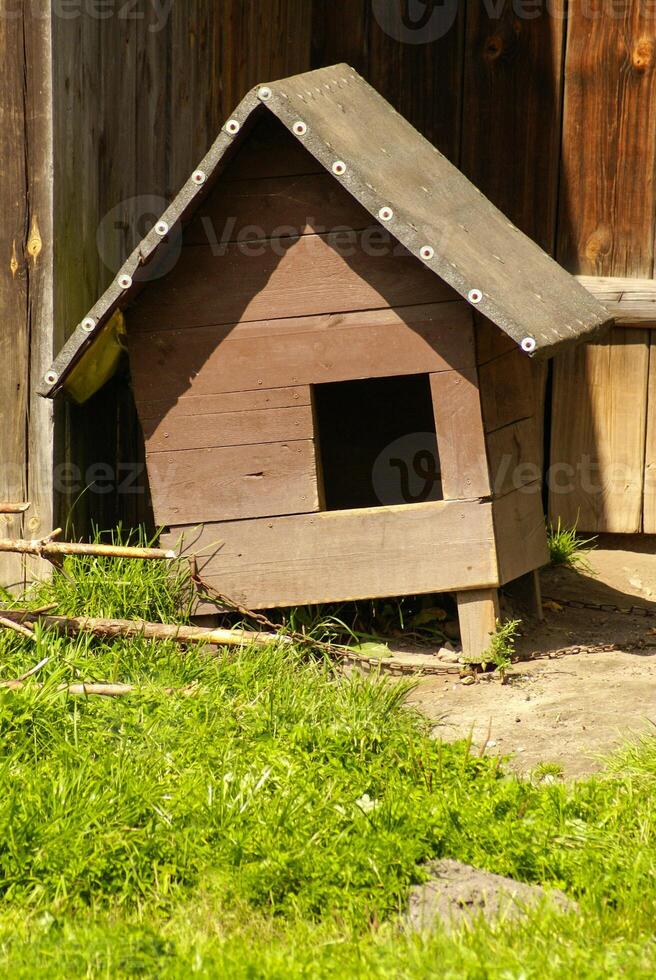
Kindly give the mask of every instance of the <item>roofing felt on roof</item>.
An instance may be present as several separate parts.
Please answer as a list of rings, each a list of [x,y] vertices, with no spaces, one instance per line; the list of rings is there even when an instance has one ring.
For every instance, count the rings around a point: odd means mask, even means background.
[[[42,395],[53,396],[114,312],[126,306],[140,289],[139,272],[166,251],[166,231],[189,219],[214,186],[235,146],[240,143],[257,113],[271,111],[377,220],[382,221],[402,244],[528,351],[547,357],[565,345],[589,339],[613,322],[609,313],[594,297],[500,212],[475,186],[349,66],[341,64],[259,86],[246,96],[225,125],[214,144],[159,221],[125,263],[113,282],[69,339],[39,388]]]

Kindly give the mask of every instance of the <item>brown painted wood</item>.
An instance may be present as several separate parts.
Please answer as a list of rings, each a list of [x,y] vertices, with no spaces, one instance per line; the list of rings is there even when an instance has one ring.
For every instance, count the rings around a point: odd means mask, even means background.
[[[549,556],[540,483],[535,483],[493,500],[495,534],[500,583],[504,584],[543,566],[549,562]]]
[[[556,226],[562,101],[562,62],[564,45],[565,1],[560,0],[536,6],[529,17],[519,16],[513,0],[502,0],[492,6],[480,3],[467,3],[461,166],[467,176],[520,228],[549,252],[553,251]]]
[[[448,371],[430,375],[444,500],[481,498],[488,497],[491,493],[477,376],[474,368],[466,372]]]
[[[517,350],[517,343],[487,318],[475,313],[474,317],[477,355],[477,364],[482,365],[502,355]]]
[[[348,194],[332,175],[324,173],[289,177],[237,180],[226,183],[220,181],[216,189],[197,213],[184,232],[184,244],[213,244],[260,239],[291,237],[315,233],[324,233],[343,228],[362,230],[371,226],[372,216]]]
[[[471,339],[462,341],[472,322],[468,306],[462,303],[433,305],[246,324],[156,333],[128,333],[137,400],[143,418],[153,417],[152,402],[161,403],[164,394],[172,405],[182,394],[213,395],[224,391],[279,387],[432,372],[473,365],[474,353]]]
[[[232,160],[225,170],[222,181],[228,182],[252,179],[256,180],[322,174],[326,172],[323,166],[303,147],[299,141],[276,117],[269,113],[263,113],[255,123],[247,141],[243,142],[237,149]]]
[[[147,453],[178,451],[182,450],[278,443],[288,440],[307,440],[313,438],[312,410],[310,405],[295,407],[198,415],[172,410],[164,420],[157,422],[151,421],[144,424]]]
[[[147,455],[149,478],[156,524],[160,526],[178,523],[192,524],[209,521],[226,521],[272,515],[314,512],[318,506],[315,454],[313,442],[303,441],[203,449],[187,449],[174,452],[159,452]]]
[[[337,238],[325,235],[311,235],[286,241],[279,239],[242,245],[228,244],[222,254],[214,254],[210,245],[185,248],[175,268],[167,278],[144,289],[130,317],[132,329],[166,329],[300,316],[436,302],[454,298],[455,294],[417,260],[388,237],[383,237],[379,255],[368,254],[367,239],[345,231]]]
[[[475,662],[481,662],[490,647],[491,635],[495,632],[500,615],[498,590],[493,589],[458,592],[457,597],[458,616],[460,628],[463,656]]]
[[[641,531],[644,476],[646,415],[649,362],[648,332],[641,330],[613,330],[605,343],[581,348],[558,359],[554,377],[550,494],[550,516],[555,522],[559,517],[567,527],[577,524],[581,530],[632,533]]]
[[[486,437],[492,487],[495,496],[499,497],[529,484],[542,481],[542,450],[536,418],[527,418],[505,426],[490,433]]]
[[[496,585],[491,504],[475,502],[436,502],[429,503],[207,525],[202,529],[171,527],[164,540],[177,543],[184,532],[187,550],[198,555],[199,570],[204,580],[228,596],[251,608],[350,600],[377,596],[415,594]]]
[[[261,412],[266,409],[282,409],[309,406],[311,402],[309,387],[304,386],[263,390],[259,389],[230,392],[208,395],[183,394],[173,405],[170,398],[152,401],[147,403],[147,414],[142,415],[142,423],[146,432],[152,432],[156,425],[178,415],[192,417],[230,413],[240,413],[251,410]]]
[[[520,420],[534,415],[535,409],[532,368],[530,360],[517,346],[514,350],[479,367],[479,379],[485,429],[488,433]]]

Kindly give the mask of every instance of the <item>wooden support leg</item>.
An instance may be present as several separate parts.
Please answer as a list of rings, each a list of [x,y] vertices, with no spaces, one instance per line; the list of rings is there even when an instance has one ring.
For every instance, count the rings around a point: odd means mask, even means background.
[[[522,609],[541,621],[544,617],[542,603],[540,579],[538,569],[522,576],[504,587],[503,591],[510,597],[511,601],[516,602],[520,607],[520,614]]]
[[[498,591],[494,589],[486,589],[457,592],[457,602],[463,652],[464,656],[472,660],[479,660],[489,647],[491,634],[495,631],[500,612]]]

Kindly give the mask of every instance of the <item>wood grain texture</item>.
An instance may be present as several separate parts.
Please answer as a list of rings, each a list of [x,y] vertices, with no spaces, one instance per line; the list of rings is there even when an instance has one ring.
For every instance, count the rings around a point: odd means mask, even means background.
[[[542,479],[542,450],[536,418],[531,417],[505,426],[490,433],[486,437],[492,488],[495,496],[499,497]]]
[[[569,4],[563,131],[562,184],[557,259],[572,272],[593,275],[623,275],[652,276],[654,248],[654,175],[656,167],[656,113],[650,110],[656,98],[656,25],[651,11],[641,3],[618,4],[611,19],[606,14],[601,0],[588,4]]]
[[[503,0],[493,6],[480,3],[467,3],[461,165],[464,173],[522,230],[549,252],[553,252],[556,227],[561,123],[561,89],[564,40],[564,0],[556,0],[533,11],[530,17],[519,17],[511,0]]]
[[[514,580],[525,574],[541,567],[549,562],[549,555],[540,483],[536,483],[521,488],[500,498],[495,499],[493,503],[494,522],[500,583],[505,584]]]
[[[430,380],[434,409],[443,494],[446,500],[481,498],[488,497],[491,493],[477,375],[475,368],[465,372],[447,371],[431,375]]]
[[[652,279],[621,277],[613,277],[577,276],[578,281],[596,297],[609,311],[614,318],[616,327],[631,327],[656,328],[656,281]]]
[[[131,326],[138,330],[189,327],[300,316],[436,302],[453,298],[455,294],[415,258],[391,242],[383,244],[378,255],[369,254],[362,237],[345,231],[338,239],[327,235],[311,235],[286,241],[228,244],[219,256],[209,245],[185,248],[175,268],[164,280],[144,288],[130,317]]]
[[[18,17],[5,18],[0,33],[0,120],[3,138],[3,177],[0,187],[3,219],[0,228],[0,351],[3,366],[0,394],[0,497],[4,500],[27,500],[27,449],[25,435],[28,401],[29,356],[28,259],[25,250],[29,217],[26,192],[28,176],[26,168],[25,141],[26,111],[24,87],[26,70],[23,36],[23,12]],[[0,586],[23,584],[23,569],[20,556],[0,556]],[[19,536],[24,523],[20,515],[4,515],[0,520],[3,536]]]
[[[28,271],[29,363],[26,428],[27,436],[27,491],[32,505],[23,525],[30,537],[41,537],[54,527],[54,478],[53,467],[54,445],[53,405],[37,395],[33,380],[44,376],[52,360],[53,350],[53,192],[52,155],[53,151],[51,13],[47,10],[36,16],[35,9],[28,5],[25,10],[24,37],[26,64],[25,88],[26,122],[24,154],[26,159],[29,214],[29,226],[25,250]],[[29,580],[46,577],[49,573],[42,561],[27,560],[26,575]]]
[[[479,377],[485,432],[490,432],[525,418],[534,416],[535,404],[531,362],[520,349],[516,349],[479,367]]]
[[[371,7],[369,0],[313,0],[312,5],[313,20],[312,25],[312,67],[317,68],[341,62],[347,63],[367,77],[369,61],[368,38]]]
[[[156,524],[160,526],[178,523],[191,524],[209,521],[237,520],[272,515],[313,512],[318,509],[315,451],[312,441],[291,442],[203,449],[186,449],[175,452],[159,452],[147,455],[148,470]]]
[[[332,175],[325,173],[285,177],[239,180],[219,183],[216,189],[196,214],[184,232],[184,244],[206,244],[286,237],[329,232],[335,229],[367,229],[372,223],[371,215],[348,194]]]
[[[491,504],[475,502],[438,502],[249,521],[206,525],[201,529],[171,527],[165,538],[168,547],[185,533],[185,549],[198,555],[199,570],[203,578],[222,592],[251,608],[260,608],[395,595],[438,592],[456,588],[466,589],[496,584]]]
[[[499,597],[497,589],[457,592],[457,602],[462,648],[464,656],[475,661],[481,661],[485,653],[489,651],[491,634],[495,632],[500,615]]]
[[[457,163],[459,154],[462,110],[462,81],[465,4],[441,4],[413,5],[378,2],[372,9],[369,34],[369,58],[367,79],[402,115],[451,160]],[[436,93],[448,93],[448,97],[436,99]]]
[[[312,410],[309,404],[301,407],[275,408],[198,415],[181,412],[169,412],[165,420],[144,425],[147,453],[170,452],[182,450],[278,443],[288,440],[305,440],[313,438]]]
[[[647,417],[645,456],[643,530],[647,534],[656,534],[656,333],[652,331],[650,335],[650,349],[647,406]]]
[[[231,391],[242,391],[431,372],[472,365],[474,354],[471,339],[463,341],[462,333],[470,329],[471,315],[465,303],[445,304],[302,318],[154,333],[129,332],[128,338],[137,399],[142,418],[154,417],[152,405],[166,399],[171,407],[183,395],[207,395]]]
[[[270,389],[266,390],[259,389],[220,393],[207,395],[183,394],[173,404],[170,398],[161,398],[148,402],[142,417],[142,423],[147,433],[152,433],[156,426],[177,415],[200,417],[206,415],[228,413],[239,413],[250,410],[262,412],[266,409],[276,409],[309,406],[311,402],[310,389],[306,386]]]
[[[648,334],[645,330],[613,330],[606,343],[582,348],[559,358],[554,377],[550,492],[550,513],[553,521],[560,517],[567,527],[577,523],[580,530],[633,533],[641,530],[648,372],[649,362]]]

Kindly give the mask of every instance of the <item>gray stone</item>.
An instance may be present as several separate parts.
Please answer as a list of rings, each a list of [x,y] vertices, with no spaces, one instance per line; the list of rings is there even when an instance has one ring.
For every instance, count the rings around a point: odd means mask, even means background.
[[[407,913],[407,922],[412,929],[418,931],[429,930],[438,925],[451,930],[467,924],[480,915],[488,920],[516,918],[542,901],[547,901],[562,911],[575,911],[578,907],[559,890],[549,890],[537,885],[529,885],[448,859],[430,862],[427,868],[430,879],[412,890]]]

